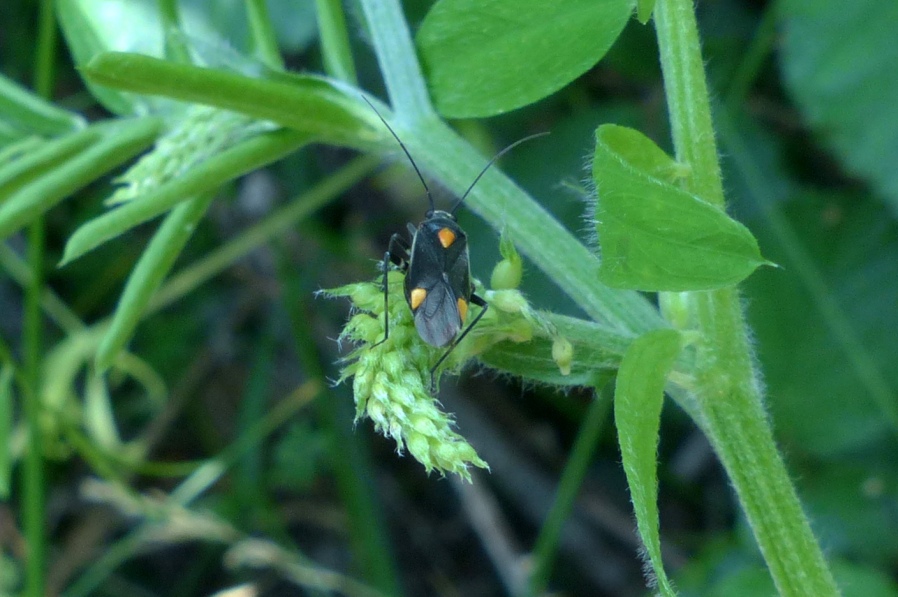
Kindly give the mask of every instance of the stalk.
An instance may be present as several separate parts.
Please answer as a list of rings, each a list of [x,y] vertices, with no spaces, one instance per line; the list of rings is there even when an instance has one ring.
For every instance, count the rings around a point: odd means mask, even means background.
[[[776,447],[762,403],[762,393],[752,354],[738,293],[734,287],[715,291],[687,293],[685,299],[701,338],[696,343],[695,394],[703,428],[727,471],[780,594],[794,597],[839,595],[839,591],[809,525]],[[707,87],[692,0],[658,0],[655,11],[655,22],[676,157],[692,174],[682,182],[685,188],[712,204],[724,208],[724,197]]]

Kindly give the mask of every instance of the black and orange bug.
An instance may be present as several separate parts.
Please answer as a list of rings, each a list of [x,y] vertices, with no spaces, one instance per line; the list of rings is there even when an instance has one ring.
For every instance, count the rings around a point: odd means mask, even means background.
[[[413,314],[416,330],[422,340],[435,347],[448,347],[430,370],[431,382],[430,391],[435,392],[435,372],[453,350],[477,324],[489,308],[488,302],[475,293],[471,277],[467,236],[458,224],[455,212],[486,171],[504,154],[525,141],[548,134],[541,133],[523,138],[508,146],[494,156],[477,176],[459,200],[447,211],[436,209],[433,197],[422,174],[405,145],[369,100],[363,97],[396,140],[412,165],[425,190],[429,205],[423,221],[416,227],[410,222],[407,226],[412,239],[411,245],[398,233],[392,234],[383,261],[384,320],[385,336],[376,346],[389,339],[388,282],[387,278],[390,262],[405,274],[404,291],[406,300]],[[481,308],[474,318],[465,328],[470,303]]]

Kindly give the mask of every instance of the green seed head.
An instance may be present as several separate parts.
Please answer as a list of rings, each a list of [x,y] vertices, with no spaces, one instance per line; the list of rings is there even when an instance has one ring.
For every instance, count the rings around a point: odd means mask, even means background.
[[[395,441],[399,452],[406,450],[430,472],[455,473],[470,482],[470,466],[489,468],[464,438],[454,431],[451,417],[439,409],[434,396],[429,393],[430,367],[442,354],[441,349],[431,347],[418,338],[411,313],[405,301],[402,288],[403,276],[398,271],[388,274],[389,296],[390,336],[384,343],[384,310],[383,291],[377,283],[354,284],[327,292],[332,296],[348,296],[357,310],[341,333],[341,337],[358,345],[346,358],[340,380],[352,377],[357,419],[370,418],[377,431]]]

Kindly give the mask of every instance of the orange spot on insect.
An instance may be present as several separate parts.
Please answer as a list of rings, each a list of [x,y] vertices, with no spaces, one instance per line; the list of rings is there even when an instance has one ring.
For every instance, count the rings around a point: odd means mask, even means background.
[[[442,228],[437,234],[440,242],[443,248],[448,248],[454,243],[456,239],[456,235],[453,231],[448,228]]]
[[[460,316],[461,322],[465,321],[468,309],[468,303],[462,297],[457,300],[458,309]]]
[[[416,288],[411,291],[410,298],[410,306],[413,311],[417,309],[425,299],[427,295],[427,291],[422,288]]]

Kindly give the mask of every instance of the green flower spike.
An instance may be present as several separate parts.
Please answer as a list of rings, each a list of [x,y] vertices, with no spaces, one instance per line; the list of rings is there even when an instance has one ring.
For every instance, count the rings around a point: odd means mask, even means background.
[[[405,449],[430,472],[435,470],[442,474],[453,473],[471,482],[469,465],[489,469],[487,465],[463,437],[454,431],[452,418],[437,407],[437,401],[428,391],[431,364],[435,362],[445,349],[430,347],[418,337],[411,314],[403,294],[403,273],[393,271],[388,274],[390,334],[386,341],[379,343],[384,337],[384,304],[382,286],[376,282],[358,283],[327,291],[326,295],[349,297],[357,311],[350,319],[340,336],[340,340],[348,340],[358,345],[345,359],[339,382],[352,378],[356,409],[356,422],[366,417],[372,420],[377,431],[396,441],[398,451]],[[464,349],[466,342],[453,351],[451,367],[456,368],[467,358],[453,354]],[[441,372],[437,371],[437,383]]]
[[[278,128],[274,123],[254,119],[237,113],[204,106],[190,106],[180,116],[180,120],[174,122],[169,130],[157,140],[154,150],[140,158],[133,166],[115,181],[121,185],[107,201],[107,205],[115,205],[135,199],[190,170],[200,163],[245,139]]]
[[[342,331],[339,339],[352,341],[357,346],[345,359],[339,382],[352,378],[356,409],[356,422],[366,417],[372,420],[377,431],[396,440],[398,451],[406,449],[429,471],[456,473],[470,482],[469,465],[489,468],[464,438],[454,431],[452,418],[438,408],[436,399],[429,392],[431,366],[442,356],[447,348],[435,348],[425,343],[418,335],[403,292],[404,275],[397,270],[388,273],[389,338],[384,342],[384,298],[380,281],[353,284],[323,292],[330,297],[344,296],[350,299],[356,311]],[[564,375],[568,375],[573,357],[573,346],[567,340],[559,336],[553,325],[534,310],[516,287],[521,278],[521,261],[510,242],[503,237],[500,247],[504,258],[493,273],[494,290],[486,290],[474,279],[475,291],[487,301],[490,308],[462,342],[455,347],[435,374],[437,385],[443,372],[456,372],[472,359],[502,341],[529,342],[535,334],[555,339],[551,355]]]

